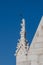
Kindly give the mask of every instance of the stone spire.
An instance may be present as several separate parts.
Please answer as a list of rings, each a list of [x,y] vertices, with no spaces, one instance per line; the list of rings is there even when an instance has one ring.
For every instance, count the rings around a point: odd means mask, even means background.
[[[25,24],[25,19],[23,17],[21,25],[20,37],[20,39],[18,39],[17,47],[16,54],[17,55],[20,50],[20,48],[24,48],[24,51],[23,51],[27,56],[28,48],[29,50],[28,41],[26,39],[26,35]]]
[[[21,28],[22,26],[20,33],[22,38],[23,36],[25,39],[25,19],[22,19]]]

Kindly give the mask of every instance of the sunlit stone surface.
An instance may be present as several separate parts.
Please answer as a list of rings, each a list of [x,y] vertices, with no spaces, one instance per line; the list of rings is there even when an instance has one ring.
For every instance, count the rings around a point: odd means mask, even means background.
[[[16,65],[43,65],[43,15],[41,19],[41,20],[35,34],[31,44],[29,48],[29,44],[27,40],[26,41],[26,37],[25,24],[25,19],[22,19],[22,24],[21,25],[22,29],[21,27],[20,37],[21,36],[19,40],[18,39],[16,54],[15,52],[16,60]]]
[[[32,41],[28,54],[30,57],[27,57],[30,58],[31,62],[31,65],[43,65],[43,17],[42,17],[38,27],[36,31],[35,35]],[[31,58],[31,56],[32,56],[32,57]]]

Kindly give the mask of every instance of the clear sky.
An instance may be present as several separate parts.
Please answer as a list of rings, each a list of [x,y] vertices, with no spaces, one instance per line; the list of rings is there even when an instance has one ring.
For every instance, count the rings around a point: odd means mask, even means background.
[[[21,25],[20,27],[21,19],[22,18],[24,17],[26,21],[26,35],[27,33],[26,37],[30,44],[36,31],[38,25],[43,14],[43,0],[0,0],[0,65],[16,65],[16,58],[14,57],[14,53],[16,49],[17,42],[20,37],[19,33],[20,31],[20,29]]]

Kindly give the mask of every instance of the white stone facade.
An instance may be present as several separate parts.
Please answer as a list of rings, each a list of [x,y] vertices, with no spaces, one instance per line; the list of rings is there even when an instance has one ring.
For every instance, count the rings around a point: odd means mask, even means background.
[[[36,64],[37,65],[43,65],[43,17],[42,17],[38,27],[37,29],[34,37],[31,44],[28,55],[30,55],[31,59],[30,59],[32,63],[30,64],[32,65]],[[31,58],[31,56],[32,56],[32,57]],[[34,63],[34,61],[35,61],[35,62]]]
[[[16,52],[15,56],[16,54],[16,65],[43,65],[43,15],[41,19],[41,20],[35,34],[31,44],[29,48],[29,45],[27,44],[29,44],[26,39],[25,30],[25,21],[26,20],[22,19],[22,22],[21,27],[22,25],[21,32],[20,33],[21,37],[18,43]]]

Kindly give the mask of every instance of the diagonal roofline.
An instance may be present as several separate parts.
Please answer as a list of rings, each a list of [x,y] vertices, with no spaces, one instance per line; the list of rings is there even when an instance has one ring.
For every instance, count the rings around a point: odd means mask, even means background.
[[[39,24],[34,35],[31,43],[30,46],[32,45],[34,40],[36,36],[36,34],[42,22],[43,18],[43,16],[42,16]]]

